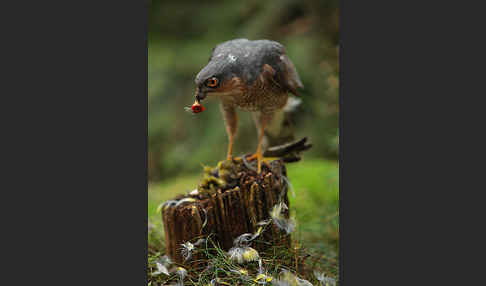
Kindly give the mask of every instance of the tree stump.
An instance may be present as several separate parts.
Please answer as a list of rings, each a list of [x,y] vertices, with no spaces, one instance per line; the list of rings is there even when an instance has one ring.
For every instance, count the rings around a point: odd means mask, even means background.
[[[186,195],[180,196],[173,200],[164,203],[162,210],[162,218],[164,226],[166,243],[166,253],[172,260],[178,263],[184,263],[181,251],[181,244],[188,242],[194,243],[197,239],[209,236],[220,245],[221,249],[228,250],[233,246],[234,239],[245,233],[254,233],[258,230],[259,222],[269,219],[272,208],[282,201],[288,206],[286,169],[282,160],[277,159],[262,165],[262,174],[257,174],[255,168],[255,161],[250,164],[240,157],[232,160],[219,162],[216,168],[204,167],[205,176],[197,189]],[[290,246],[290,236],[271,223],[267,226],[265,231],[252,243],[252,247],[259,251],[265,250],[269,245],[283,245]],[[287,209],[282,213],[286,219],[290,216]]]

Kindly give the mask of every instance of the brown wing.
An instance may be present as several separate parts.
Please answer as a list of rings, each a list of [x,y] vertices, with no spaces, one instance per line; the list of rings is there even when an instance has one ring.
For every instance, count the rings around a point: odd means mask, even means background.
[[[282,70],[282,76],[281,80],[283,85],[288,88],[290,92],[297,96],[299,95],[297,91],[297,88],[302,88],[304,87],[296,70],[295,67],[290,59],[284,54],[283,53],[280,57]]]

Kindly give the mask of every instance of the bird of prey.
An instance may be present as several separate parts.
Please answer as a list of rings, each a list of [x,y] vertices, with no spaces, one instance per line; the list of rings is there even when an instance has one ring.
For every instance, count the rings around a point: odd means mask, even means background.
[[[284,108],[289,98],[288,92],[298,96],[297,88],[303,88],[303,85],[293,64],[286,54],[284,46],[278,42],[267,40],[259,40],[251,41],[247,39],[236,39],[218,44],[213,50],[208,63],[197,75],[195,81],[197,87],[195,93],[197,108],[201,101],[207,97],[218,97],[221,101],[221,107],[229,140],[227,159],[231,161],[235,135],[237,130],[237,117],[236,108],[252,112],[255,123],[258,130],[258,142],[256,152],[247,158],[248,161],[257,159],[257,170],[260,174],[263,157],[263,142],[265,131],[269,132],[273,128],[275,134],[280,132],[280,126],[278,120],[282,120]]]

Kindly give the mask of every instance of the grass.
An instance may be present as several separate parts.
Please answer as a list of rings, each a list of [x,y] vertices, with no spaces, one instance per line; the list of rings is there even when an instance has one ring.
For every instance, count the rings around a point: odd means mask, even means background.
[[[273,276],[274,282],[283,267],[316,285],[320,285],[311,271],[316,270],[338,280],[339,218],[339,190],[338,166],[336,162],[317,159],[304,159],[300,162],[287,165],[288,178],[296,195],[289,194],[291,215],[294,215],[297,221],[297,229],[292,233],[293,245],[292,249],[274,249],[267,253],[261,253],[262,261],[269,276]],[[177,281],[177,276],[174,272],[169,276],[162,274],[155,276],[150,275],[156,268],[154,263],[164,255],[162,224],[160,214],[156,212],[158,206],[165,201],[171,199],[176,195],[193,190],[198,184],[202,176],[202,171],[201,174],[183,176],[159,183],[149,185],[148,216],[151,227],[149,233],[149,286],[164,285],[163,283],[172,283]],[[206,285],[217,276],[220,285],[256,285],[254,280],[258,273],[258,263],[252,262],[243,265],[252,279],[246,279],[234,270],[243,267],[230,261],[222,250],[209,242],[195,250],[205,254],[215,267],[212,271],[201,272],[195,269],[188,269],[188,274],[184,280],[185,285]]]

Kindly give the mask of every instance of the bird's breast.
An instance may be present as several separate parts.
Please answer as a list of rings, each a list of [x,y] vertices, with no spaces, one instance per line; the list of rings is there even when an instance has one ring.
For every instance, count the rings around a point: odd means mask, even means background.
[[[227,103],[246,111],[258,111],[269,112],[284,108],[288,98],[288,93],[279,86],[271,82],[266,81],[262,76],[260,80],[256,80],[252,85],[245,86],[241,89],[241,93],[235,94],[234,96],[226,97]]]
[[[269,112],[280,109],[284,107],[287,101],[288,97],[287,93],[260,92],[255,92],[249,91],[238,96],[233,98],[232,103],[239,108],[246,111],[267,111]]]

